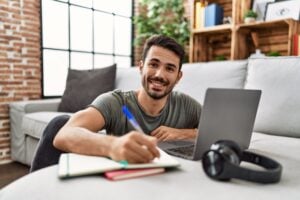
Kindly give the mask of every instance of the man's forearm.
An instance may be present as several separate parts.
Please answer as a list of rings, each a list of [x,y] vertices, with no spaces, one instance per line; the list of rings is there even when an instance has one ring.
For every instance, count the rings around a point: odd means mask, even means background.
[[[197,129],[182,129],[172,128],[164,126],[160,126],[160,127],[151,132],[151,135],[155,137],[160,141],[171,140],[176,140],[191,139],[195,139],[197,135]]]
[[[184,138],[181,139],[194,139],[196,138],[198,133],[198,129],[179,129],[181,133],[181,134]]]
[[[111,136],[99,134],[92,132],[84,128],[76,127],[66,127],[61,129],[55,138],[53,142],[53,145],[57,148],[64,151],[69,152],[89,155],[102,156],[108,156],[111,146],[112,145],[110,145],[115,138],[114,136]]]

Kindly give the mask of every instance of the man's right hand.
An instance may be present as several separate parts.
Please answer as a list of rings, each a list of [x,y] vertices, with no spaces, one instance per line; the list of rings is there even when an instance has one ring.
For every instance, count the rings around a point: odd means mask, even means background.
[[[159,157],[160,155],[156,145],[158,143],[157,142],[156,138],[149,136],[146,135],[136,131],[131,131],[131,132],[121,137],[115,137],[113,141],[110,146],[109,155],[112,159],[118,161],[125,160],[129,162],[130,163],[147,163],[151,161],[156,157]]]

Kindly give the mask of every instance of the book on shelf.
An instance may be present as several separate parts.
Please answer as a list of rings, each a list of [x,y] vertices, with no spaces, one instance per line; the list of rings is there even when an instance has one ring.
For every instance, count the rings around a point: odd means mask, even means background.
[[[203,1],[197,1],[195,4],[195,29],[203,28],[204,27],[205,19],[205,4],[207,4]]]
[[[205,7],[205,12],[204,10],[205,15],[204,20],[205,21],[204,26],[207,27],[213,26],[221,24],[223,24],[223,8],[217,4],[216,3],[212,3]]]
[[[98,174],[110,171],[125,169],[139,169],[158,168],[173,167],[177,167],[181,164],[175,158],[169,155],[163,151],[159,149],[160,153],[160,158],[155,158],[152,162],[148,163],[134,164],[123,162],[118,162],[110,159],[106,157],[94,156],[90,156],[71,153],[63,153],[60,157],[58,167],[58,178],[64,178],[94,174]]]
[[[109,179],[110,180],[116,181],[118,180],[122,180],[134,178],[146,176],[163,173],[165,170],[165,168],[160,167],[158,168],[153,168],[135,169],[126,169],[122,170],[110,171],[104,173],[105,177]]]
[[[295,56],[299,56],[300,54],[300,35],[298,34],[294,34],[293,37],[293,55]]]

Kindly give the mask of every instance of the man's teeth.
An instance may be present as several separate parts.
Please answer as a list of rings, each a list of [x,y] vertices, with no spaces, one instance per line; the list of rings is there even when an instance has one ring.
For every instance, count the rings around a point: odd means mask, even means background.
[[[152,82],[153,85],[158,86],[163,86],[163,83],[159,82]]]

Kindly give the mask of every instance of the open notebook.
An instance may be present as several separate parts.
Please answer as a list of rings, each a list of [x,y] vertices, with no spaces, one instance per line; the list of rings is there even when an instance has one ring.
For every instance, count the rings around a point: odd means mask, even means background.
[[[60,156],[59,163],[59,167],[58,174],[59,178],[65,178],[77,176],[96,174],[122,169],[141,169],[152,168],[173,167],[177,167],[181,164],[177,160],[160,149],[160,158],[155,158],[152,162],[148,163],[138,164],[126,164],[128,163],[114,161],[106,157],[92,156],[83,155],[71,153],[64,153]]]

